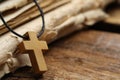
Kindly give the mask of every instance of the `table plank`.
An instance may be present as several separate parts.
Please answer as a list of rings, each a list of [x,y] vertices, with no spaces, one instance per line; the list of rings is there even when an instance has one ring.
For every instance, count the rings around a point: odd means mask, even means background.
[[[119,34],[106,32],[92,30],[88,30],[88,31],[77,32],[69,36],[59,40],[55,42],[50,45],[50,50],[45,55],[45,57],[48,67],[49,70],[44,74],[42,78],[39,78],[39,80],[120,80],[120,36]],[[31,68],[26,67],[16,71],[15,73],[11,74],[8,75],[3,78],[3,80],[36,80],[33,75],[32,70]]]

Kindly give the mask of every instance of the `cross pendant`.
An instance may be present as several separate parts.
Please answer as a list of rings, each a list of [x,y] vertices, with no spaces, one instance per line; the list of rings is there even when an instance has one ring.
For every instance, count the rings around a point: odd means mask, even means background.
[[[36,33],[32,32],[28,32],[24,35],[27,35],[29,37],[29,41],[25,40],[18,45],[18,47],[21,53],[28,53],[31,61],[32,66],[36,74],[42,74],[47,71],[47,67],[45,61],[42,51],[43,50],[48,50],[48,47],[46,42],[44,41],[39,41],[37,37],[36,38]]]

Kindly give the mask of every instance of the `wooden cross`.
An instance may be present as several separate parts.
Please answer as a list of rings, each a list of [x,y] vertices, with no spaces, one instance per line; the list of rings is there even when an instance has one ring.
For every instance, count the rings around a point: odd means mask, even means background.
[[[18,45],[18,47],[21,53],[28,53],[32,64],[32,66],[36,74],[43,74],[46,70],[47,72],[47,68],[44,57],[43,56],[42,50],[48,50],[48,47],[46,42],[44,41],[39,41],[36,35],[37,34],[33,32],[29,32],[24,35],[27,35],[29,37],[29,41],[25,40],[21,43]]]

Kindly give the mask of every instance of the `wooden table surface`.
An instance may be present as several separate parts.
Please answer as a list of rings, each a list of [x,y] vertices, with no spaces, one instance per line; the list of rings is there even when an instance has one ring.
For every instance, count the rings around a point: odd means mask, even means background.
[[[49,70],[40,78],[38,78],[38,79],[33,76],[32,69],[28,67],[22,68],[18,70],[12,74],[7,75],[2,79],[0,80],[120,80],[120,34],[107,32],[103,31],[89,30],[85,30],[87,31],[79,31],[71,35],[61,39],[51,44],[50,44],[49,48],[51,48],[48,50],[50,51],[45,54],[44,54],[47,64]]]

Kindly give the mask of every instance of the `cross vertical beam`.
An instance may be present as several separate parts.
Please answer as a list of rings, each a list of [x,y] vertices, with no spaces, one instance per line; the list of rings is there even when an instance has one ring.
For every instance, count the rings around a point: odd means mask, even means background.
[[[32,66],[36,74],[42,74],[47,71],[47,67],[45,61],[42,51],[43,50],[48,50],[48,47],[46,42],[44,41],[39,41],[37,38],[36,33],[32,32],[28,32],[24,35],[27,35],[29,37],[29,41],[25,40],[18,45],[18,47],[22,54],[23,53],[28,53],[31,61]]]

